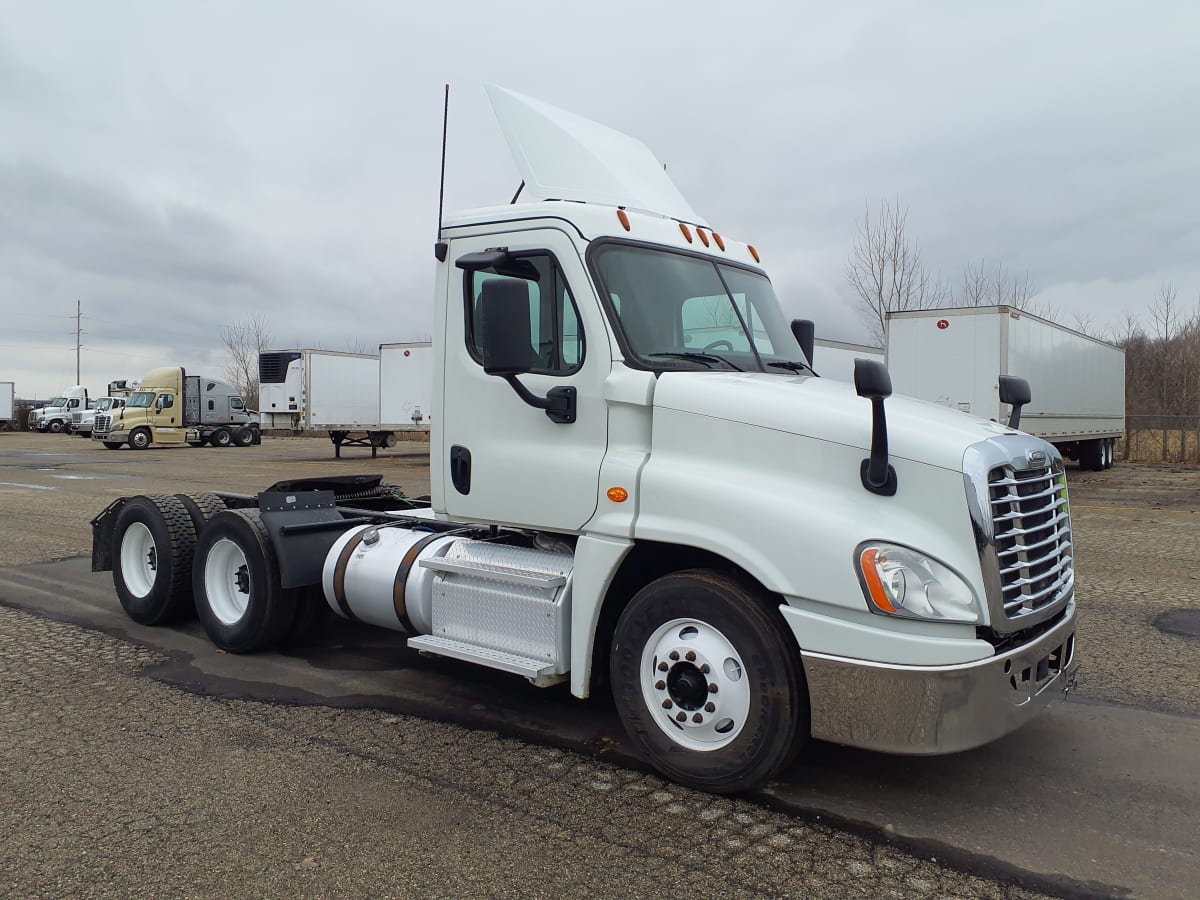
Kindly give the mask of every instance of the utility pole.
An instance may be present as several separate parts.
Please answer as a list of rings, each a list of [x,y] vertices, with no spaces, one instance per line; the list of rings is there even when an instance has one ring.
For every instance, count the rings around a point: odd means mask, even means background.
[[[76,384],[81,384],[81,370],[80,366],[81,348],[81,305],[79,300],[77,300],[76,329]]]

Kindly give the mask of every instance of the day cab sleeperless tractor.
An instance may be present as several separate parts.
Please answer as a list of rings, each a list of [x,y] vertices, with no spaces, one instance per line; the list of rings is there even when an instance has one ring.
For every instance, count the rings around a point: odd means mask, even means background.
[[[264,649],[297,634],[325,606],[339,617],[406,632],[410,648],[522,676],[538,687],[564,682],[578,698],[609,689],[633,744],[668,778],[722,793],[752,789],[782,770],[811,737],[901,755],[951,753],[993,741],[1024,723],[1073,680],[1076,623],[1071,524],[1062,458],[1052,446],[1011,426],[891,394],[888,373],[878,361],[858,361],[854,386],[812,372],[812,323],[786,322],[757,249],[713,229],[693,210],[646,147],[628,136],[509,91],[491,88],[491,99],[523,180],[522,201],[445,218],[436,241],[431,498],[407,501],[369,477],[281,483],[253,497],[230,493],[122,498],[94,519],[93,568],[112,571],[120,603],[138,623],[162,623],[194,608],[213,643],[231,653]],[[1015,378],[1003,388],[1017,415],[1029,389]]]

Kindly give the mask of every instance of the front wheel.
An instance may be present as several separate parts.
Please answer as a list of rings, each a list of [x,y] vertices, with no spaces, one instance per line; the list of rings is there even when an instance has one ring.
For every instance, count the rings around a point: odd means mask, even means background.
[[[123,446],[123,442],[103,441],[103,445],[110,450],[115,450],[119,449]]]
[[[144,428],[137,428],[130,434],[129,441],[131,448],[135,450],[144,450],[149,448],[152,442],[152,436],[149,430]]]
[[[64,427],[62,422],[57,420],[49,423],[46,429],[52,433],[60,433]]]
[[[797,647],[767,594],[749,581],[717,571],[697,569],[666,575],[643,588],[623,611],[614,632],[610,671],[616,705],[630,738],[655,767],[670,779],[708,792],[731,793],[755,789],[792,761],[808,734],[808,696]]]

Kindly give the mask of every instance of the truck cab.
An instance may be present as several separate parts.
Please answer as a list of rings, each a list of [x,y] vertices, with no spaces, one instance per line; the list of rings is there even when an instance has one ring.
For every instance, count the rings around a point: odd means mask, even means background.
[[[114,414],[125,407],[127,398],[123,396],[107,396],[96,399],[93,406],[86,410],[77,410],[72,413],[69,431],[74,434],[81,436],[90,436],[94,426],[95,417],[99,414],[104,413]]]
[[[71,385],[64,389],[61,396],[54,397],[43,407],[30,414],[29,427],[43,432],[60,433],[69,429],[72,413],[89,409],[89,401],[87,389],[81,385]]]

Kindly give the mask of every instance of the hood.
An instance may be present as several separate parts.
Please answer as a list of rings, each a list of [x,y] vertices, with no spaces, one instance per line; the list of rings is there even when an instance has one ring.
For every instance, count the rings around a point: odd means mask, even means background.
[[[833,379],[745,372],[663,372],[654,391],[654,406],[828,441],[869,452],[872,423],[871,402],[857,396],[853,385]],[[966,447],[996,435],[1018,433],[1006,426],[938,405],[895,394],[885,401],[890,455],[961,472]]]

